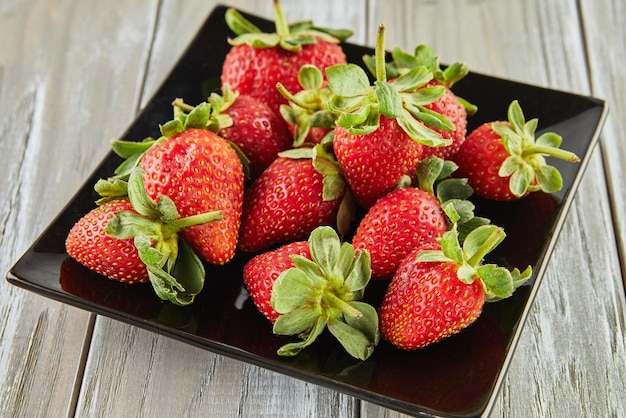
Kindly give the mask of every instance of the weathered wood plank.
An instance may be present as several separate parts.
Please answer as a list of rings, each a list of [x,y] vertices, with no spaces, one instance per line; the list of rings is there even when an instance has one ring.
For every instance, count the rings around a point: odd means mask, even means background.
[[[109,147],[109,139],[122,131],[131,119],[137,104],[136,86],[143,76],[137,69],[142,67],[147,55],[146,43],[153,23],[146,18],[136,19],[138,8],[149,9],[147,4],[105,2],[98,5],[68,1],[53,2],[32,0],[0,4],[0,105],[0,166],[2,171],[0,225],[0,269],[5,273],[64,205]],[[93,319],[90,314],[43,298],[9,285],[3,280],[0,286],[0,416],[63,416],[73,413],[76,377],[82,369],[84,340],[89,337]]]
[[[623,372],[626,368],[624,344],[625,303],[620,293],[621,277],[600,152],[596,151],[580,187],[577,198],[559,239],[543,283],[532,308],[500,395],[491,416],[617,416],[625,407]],[[411,49],[419,43],[430,44],[438,51],[443,62],[464,61],[475,71],[551,88],[561,89],[583,94],[591,94],[585,47],[576,1],[542,2],[419,2],[405,1],[402,9],[389,8],[385,2],[372,2],[371,20],[384,21],[388,30],[388,45]],[[380,408],[364,403],[364,416],[380,416]],[[447,17],[452,24],[440,24],[437,14]],[[604,33],[597,24],[586,32]]]
[[[610,111],[602,136],[601,146],[603,151],[604,163],[607,171],[606,175],[612,199],[612,214],[617,231],[618,244],[622,260],[626,257],[626,193],[623,186],[625,177],[624,170],[624,161],[626,161],[626,147],[623,136],[626,131],[626,71],[623,64],[626,60],[626,49],[625,45],[626,33],[626,6],[625,2],[603,1],[598,2],[582,0],[580,4],[582,26],[586,34],[585,38],[593,93],[599,97],[604,98],[609,103]],[[624,273],[624,261],[621,267]]]

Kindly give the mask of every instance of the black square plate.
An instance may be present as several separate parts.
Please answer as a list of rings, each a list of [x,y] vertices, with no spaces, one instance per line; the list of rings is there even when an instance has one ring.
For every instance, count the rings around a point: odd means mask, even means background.
[[[95,205],[96,196],[92,188],[97,179],[109,177],[120,161],[113,153],[109,154],[64,209],[8,273],[8,282],[50,298],[143,328],[228,356],[326,387],[409,414],[447,416],[478,416],[489,412],[513,353],[517,340],[576,189],[598,138],[607,110],[604,102],[594,98],[546,89],[478,74],[472,73],[455,86],[455,92],[478,106],[479,112],[468,121],[469,131],[484,122],[505,119],[509,102],[519,99],[527,118],[539,118],[539,130],[556,132],[564,137],[563,147],[577,154],[583,160],[578,164],[555,162],[564,177],[564,188],[555,195],[535,194],[518,202],[498,203],[476,200],[476,213],[505,228],[508,236],[495,255],[499,265],[533,266],[535,276],[509,299],[487,306],[479,319],[459,334],[424,349],[412,352],[401,352],[383,341],[369,359],[363,362],[352,359],[328,336],[294,358],[280,358],[275,351],[287,340],[273,335],[270,324],[254,307],[242,283],[242,267],[252,255],[239,253],[226,267],[207,266],[206,287],[192,306],[183,308],[156,299],[149,284],[129,286],[106,279],[86,269],[68,257],[64,248],[64,241],[72,225]],[[173,98],[182,97],[190,104],[205,101],[210,89],[218,87],[222,62],[230,47],[226,40],[231,33],[224,23],[225,6],[220,6],[213,11],[162,86],[125,133],[123,139],[136,140],[159,135],[158,124],[171,119]],[[350,44],[343,44],[349,62],[360,63],[363,55],[373,53],[372,49]],[[366,294],[374,304],[381,297],[384,285],[373,283]],[[274,31],[272,23],[254,16],[245,15],[264,30]],[[535,219],[521,226],[519,219]]]

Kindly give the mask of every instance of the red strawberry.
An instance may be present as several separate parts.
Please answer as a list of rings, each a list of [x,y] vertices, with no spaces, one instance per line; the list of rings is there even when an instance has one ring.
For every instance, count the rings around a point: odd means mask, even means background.
[[[141,260],[132,238],[124,239],[115,238],[105,233],[105,227],[115,214],[124,211],[131,211],[136,213],[128,199],[114,199],[92,210],[84,216],[71,228],[65,243],[67,253],[73,258],[88,268],[110,278],[126,283],[140,283],[149,281],[148,272],[145,265]]]
[[[435,243],[448,228],[447,222],[438,200],[430,194],[417,188],[407,187],[394,190],[377,201],[370,209],[359,224],[352,242],[357,250],[366,249],[370,252],[372,267],[372,279],[387,279],[393,276],[400,263],[412,249],[426,243]]]
[[[562,188],[562,177],[556,168],[546,163],[545,156],[550,156],[574,162],[580,161],[578,157],[572,153],[559,148],[562,138],[555,133],[544,133],[535,140],[535,130],[537,126],[537,118],[526,122],[521,107],[517,101],[513,101],[508,108],[508,121],[498,121],[486,123],[474,130],[467,138],[453,159],[459,166],[459,173],[468,179],[476,194],[487,199],[505,201],[518,199],[533,191],[542,190],[547,193],[554,193]]]
[[[258,305],[262,312],[273,317],[274,311],[278,313],[273,326],[274,333],[278,335],[297,335],[301,340],[286,344],[278,349],[278,355],[293,356],[312,343],[327,328],[352,357],[364,360],[370,356],[379,340],[378,319],[375,309],[370,305],[359,301],[370,278],[369,257],[367,251],[354,252],[352,245],[341,242],[338,235],[331,227],[321,226],[312,231],[307,242],[308,250],[300,244],[292,244],[288,247],[276,250],[251,260],[245,268],[246,284],[259,301]],[[275,270],[269,266],[288,265],[287,252],[302,251],[311,257],[295,254],[291,254],[293,266],[284,270],[273,280]],[[273,311],[267,305],[267,291],[257,291],[271,287],[269,302]]]
[[[292,158],[284,154],[275,160],[253,183],[244,195],[243,212],[238,246],[241,250],[252,252],[262,250],[283,242],[305,239],[312,230],[321,225],[336,225],[338,212],[345,192],[345,184],[339,175],[326,176],[315,168],[310,148],[295,150],[297,158]]]
[[[455,226],[442,237],[441,251],[417,248],[403,260],[390,284],[378,310],[382,337],[401,349],[411,350],[420,348],[457,333],[477,319],[481,313],[483,305],[486,299],[494,301],[511,295],[516,287],[520,285],[530,277],[531,271],[530,266],[522,274],[516,269],[512,272],[502,267],[482,264],[483,257],[503,240],[504,234],[502,229],[492,225],[487,225],[476,228],[469,234],[461,248]]]
[[[263,253],[257,255],[245,264],[243,274],[243,280],[253,301],[261,313],[273,323],[279,315],[270,304],[271,293],[274,283],[280,274],[284,271],[295,266],[292,259],[292,255],[296,254],[310,259],[310,255],[309,246],[307,241],[297,241],[285,245],[275,250]]]
[[[188,128],[184,130],[181,124],[173,128],[172,136],[155,144],[146,151],[140,161],[140,165],[145,172],[143,178],[148,196],[158,203],[162,195],[168,196],[176,206],[180,216],[185,217],[218,210],[223,214],[221,220],[184,229],[180,233],[182,238],[186,240],[203,259],[213,264],[224,264],[234,256],[241,218],[244,176],[241,162],[235,150],[224,140],[211,131],[204,129]]]
[[[434,87],[443,87],[444,91],[443,95],[435,101],[424,105],[425,109],[446,117],[453,125],[455,129],[433,129],[443,138],[452,142],[448,145],[440,147],[424,147],[424,157],[434,155],[444,159],[449,159],[456,153],[466,137],[467,115],[473,114],[478,110],[475,106],[456,96],[451,89],[453,85],[468,74],[468,68],[465,63],[457,62],[450,65],[443,71],[440,66],[438,57],[429,45],[418,45],[413,54],[406,52],[399,48],[394,48],[391,53],[392,61],[386,64],[387,75],[392,80],[413,69],[422,66],[428,68],[433,74],[433,80],[419,88],[425,90]],[[375,74],[375,58],[368,55],[364,57],[364,62],[370,71]]]
[[[329,66],[346,62],[345,55],[339,43],[351,35],[350,31],[324,31],[313,26],[310,22],[289,26],[286,21],[278,0],[274,0],[276,34],[265,34],[233,9],[229,9],[226,14],[226,21],[237,37],[228,41],[233,45],[223,63],[221,78],[222,84],[228,84],[235,90],[244,95],[250,95],[268,104],[270,108],[278,114],[280,105],[287,103],[286,99],[275,89],[278,82],[282,83],[288,90],[295,93],[300,89],[297,76],[300,68],[305,64],[315,65],[322,70]]]
[[[366,134],[355,134],[343,127],[335,128],[333,140],[333,148],[343,174],[351,189],[358,204],[365,209],[372,206],[376,200],[393,190],[402,176],[414,170],[422,155],[422,144],[412,140],[395,120],[381,115],[379,125],[374,132]]]
[[[373,86],[364,70],[353,64],[332,66],[326,69],[330,89],[335,96],[330,99],[331,110],[339,115],[336,120],[333,142],[334,151],[340,167],[359,205],[367,209],[378,199],[394,189],[401,177],[414,170],[421,158],[423,144],[434,146],[446,145],[450,141],[443,140],[439,134],[429,128],[452,129],[452,124],[443,116],[424,110],[424,105],[433,101],[443,94],[443,88],[419,89],[432,79],[432,74],[425,66],[417,67],[400,76],[392,83],[387,82],[384,59],[384,28],[381,24],[378,31],[376,46],[376,80]]]

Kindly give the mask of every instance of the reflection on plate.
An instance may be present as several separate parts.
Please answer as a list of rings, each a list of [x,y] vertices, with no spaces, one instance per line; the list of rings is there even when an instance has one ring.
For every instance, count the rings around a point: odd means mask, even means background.
[[[563,147],[583,158],[580,164],[553,162],[563,175],[564,188],[555,195],[535,194],[518,202],[498,203],[476,200],[476,213],[504,227],[508,237],[492,256],[499,265],[534,266],[534,277],[509,299],[487,306],[478,321],[457,335],[420,351],[402,352],[382,341],[371,358],[364,362],[350,358],[331,337],[324,337],[294,358],[280,358],[275,351],[287,340],[273,335],[270,323],[256,310],[242,284],[242,267],[252,255],[240,253],[226,266],[207,266],[206,287],[191,307],[176,307],[156,299],[149,284],[130,286],[111,281],[91,272],[68,257],[64,249],[65,238],[72,225],[95,205],[93,186],[98,178],[109,177],[121,160],[112,153],[103,161],[66,207],[9,272],[7,279],[12,283],[56,300],[156,332],[209,350],[340,391],[347,394],[410,414],[446,416],[477,416],[489,411],[513,352],[521,327],[540,281],[552,248],[597,139],[606,114],[605,103],[593,98],[555,91],[478,74],[472,73],[455,86],[455,92],[478,106],[479,112],[467,121],[470,130],[484,122],[506,118],[506,111],[511,100],[519,99],[527,118],[539,118],[539,131],[552,131],[564,136]],[[210,89],[218,87],[221,64],[229,48],[226,39],[231,35],[224,22],[225,7],[218,7],[212,13],[157,93],[126,132],[123,139],[136,140],[158,135],[158,124],[171,119],[173,98],[182,97],[190,104],[205,101]],[[360,63],[362,55],[373,53],[370,48],[345,43],[344,48],[349,62]],[[366,298],[375,303],[381,299],[385,284],[373,282],[366,292]],[[273,24],[257,17],[245,15],[264,30],[273,30]],[[521,225],[518,221],[531,213],[539,215],[535,223]]]

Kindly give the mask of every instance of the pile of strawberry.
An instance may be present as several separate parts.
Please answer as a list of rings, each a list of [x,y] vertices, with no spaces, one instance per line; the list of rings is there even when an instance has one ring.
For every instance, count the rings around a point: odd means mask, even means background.
[[[220,265],[230,262],[238,250],[255,254],[244,267],[244,283],[260,312],[272,322],[275,334],[299,336],[297,341],[279,348],[279,355],[295,355],[327,328],[354,358],[368,359],[381,338],[402,349],[414,350],[458,332],[477,319],[485,303],[507,298],[532,275],[530,266],[522,271],[485,263],[485,256],[505,238],[505,230],[474,214],[472,194],[495,200],[517,200],[537,190],[552,194],[563,186],[559,172],[545,161],[546,155],[577,162],[576,156],[559,148],[562,137],[550,132],[535,138],[537,119],[526,121],[517,100],[508,108],[508,121],[488,122],[467,135],[467,117],[478,109],[452,92],[451,87],[468,73],[467,66],[458,62],[442,70],[432,49],[420,44],[412,54],[394,48],[391,62],[385,62],[384,26],[378,28],[375,55],[364,57],[364,67],[347,62],[340,44],[351,32],[321,29],[308,22],[287,25],[279,3],[275,1],[276,33],[263,33],[234,9],[227,10],[226,21],[235,34],[221,74],[222,90],[195,107],[177,98],[173,103],[174,118],[160,126],[162,136],[137,142],[115,141],[112,148],[124,160],[110,178],[100,180],[94,187],[103,198],[71,230],[65,243],[69,256],[104,276],[126,283],[150,282],[160,299],[187,306],[204,287],[205,263]],[[379,307],[362,302],[369,280],[388,281],[387,291]]]

